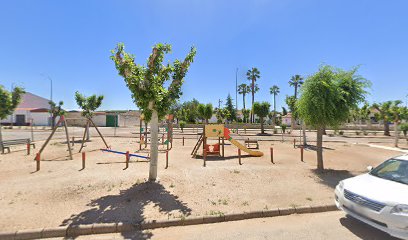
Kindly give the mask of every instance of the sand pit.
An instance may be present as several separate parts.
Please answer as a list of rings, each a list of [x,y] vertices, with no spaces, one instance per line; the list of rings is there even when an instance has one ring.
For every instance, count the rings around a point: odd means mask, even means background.
[[[225,158],[208,157],[206,168],[202,166],[202,159],[192,159],[190,153],[196,143],[196,139],[186,139],[183,147],[181,139],[175,139],[173,148],[169,154],[169,168],[165,169],[165,155],[164,151],[159,154],[159,181],[155,183],[147,183],[149,163],[141,159],[131,158],[129,168],[125,170],[125,156],[111,153],[104,153],[99,150],[104,145],[100,139],[94,138],[86,147],[86,168],[82,171],[81,154],[77,153],[80,146],[77,142],[74,147],[74,160],[68,160],[66,146],[62,140],[52,141],[42,156],[40,172],[35,172],[34,150],[28,157],[23,147],[0,157],[0,204],[2,205],[0,217],[0,230],[5,231],[30,228],[51,227],[62,225],[119,222],[135,223],[147,219],[170,218],[182,218],[188,215],[198,216],[212,215],[280,207],[333,202],[333,189],[339,180],[365,172],[368,165],[377,165],[389,157],[401,154],[397,152],[359,145],[343,143],[326,143],[324,152],[326,172],[322,174],[315,173],[316,153],[312,150],[306,150],[304,154],[305,162],[300,162],[300,150],[293,148],[292,142],[260,141],[260,150],[266,154],[262,157],[242,157],[243,166],[238,164],[237,149],[226,141]],[[106,139],[114,150],[136,152],[142,155],[147,155],[147,151],[138,152],[137,138],[111,138]],[[274,147],[274,160],[276,164],[271,164],[269,151],[270,147]],[[238,140],[243,140],[238,136],[233,136]]]

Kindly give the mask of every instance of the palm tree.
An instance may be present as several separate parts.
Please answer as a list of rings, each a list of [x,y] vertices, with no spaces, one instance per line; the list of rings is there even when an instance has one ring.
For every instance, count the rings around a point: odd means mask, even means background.
[[[274,111],[273,114],[272,124],[273,128],[275,126],[276,112],[276,95],[280,93],[280,90],[278,86],[277,85],[273,85],[270,89],[270,94],[274,95],[273,96]]]
[[[304,83],[303,79],[304,78],[299,75],[294,75],[293,77],[292,75],[290,82],[289,80],[289,85],[294,87],[295,91],[294,96],[296,100],[297,98],[298,88]]]
[[[243,107],[244,111],[246,109],[245,104],[245,98],[246,94],[251,92],[251,87],[244,83],[238,86],[238,93],[242,95],[243,95]]]
[[[247,79],[251,81],[251,92],[252,96],[251,111],[251,123],[255,122],[254,121],[254,95],[257,90],[257,89],[259,90],[260,89],[256,87],[255,81],[256,82],[259,77],[260,79],[260,71],[256,68],[253,67],[253,68],[247,71],[246,76],[247,74]]]

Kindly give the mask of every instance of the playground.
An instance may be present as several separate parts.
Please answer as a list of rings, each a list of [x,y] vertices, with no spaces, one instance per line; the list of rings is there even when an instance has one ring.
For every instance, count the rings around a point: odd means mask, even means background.
[[[81,146],[81,139],[77,140],[72,148],[72,160],[70,159],[65,136],[61,132],[59,138],[51,139],[41,155],[40,170],[37,172],[38,162],[33,160],[40,147],[44,144],[45,140],[37,141],[37,149],[32,149],[29,156],[25,147],[12,149],[11,153],[2,155],[0,162],[0,180],[2,212],[0,219],[0,230],[12,230],[64,225],[118,222],[136,223],[143,220],[184,218],[188,216],[222,215],[222,214],[279,207],[321,204],[331,204],[333,188],[339,180],[365,172],[368,165],[376,165],[389,157],[401,154],[395,151],[341,142],[325,142],[325,163],[328,170],[322,174],[315,172],[316,152],[310,149],[304,149],[304,162],[300,162],[301,148],[293,146],[293,141],[268,141],[260,138],[258,149],[247,150],[245,142],[249,136],[228,132],[223,128],[224,132],[219,135],[208,135],[205,144],[200,146],[196,158],[191,155],[201,136],[195,132],[183,135],[178,132],[174,134],[171,148],[164,144],[159,144],[158,181],[154,183],[147,182],[149,168],[148,147],[140,146],[141,137],[115,137],[105,136],[105,141],[113,152],[101,151],[106,148],[103,139],[99,137],[97,132],[93,131],[91,141],[85,143],[81,153],[77,152]],[[217,150],[225,150],[212,155],[206,155],[206,163],[203,167],[203,149],[214,152],[216,144],[221,144]],[[164,129],[159,136],[167,141]],[[166,169],[166,152],[168,157],[168,166]],[[274,155],[271,163],[271,147]],[[238,161],[241,154],[241,165]]]

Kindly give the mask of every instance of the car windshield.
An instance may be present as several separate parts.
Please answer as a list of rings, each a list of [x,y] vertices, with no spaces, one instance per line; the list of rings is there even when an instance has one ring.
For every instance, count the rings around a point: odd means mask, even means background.
[[[377,177],[393,181],[408,185],[408,161],[404,160],[392,159],[386,161],[371,171],[370,174]]]

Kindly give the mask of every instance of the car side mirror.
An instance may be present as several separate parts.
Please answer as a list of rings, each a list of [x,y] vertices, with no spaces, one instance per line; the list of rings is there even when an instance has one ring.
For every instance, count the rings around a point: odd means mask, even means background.
[[[368,166],[367,168],[368,172],[370,172],[374,169],[373,168],[372,166]]]

